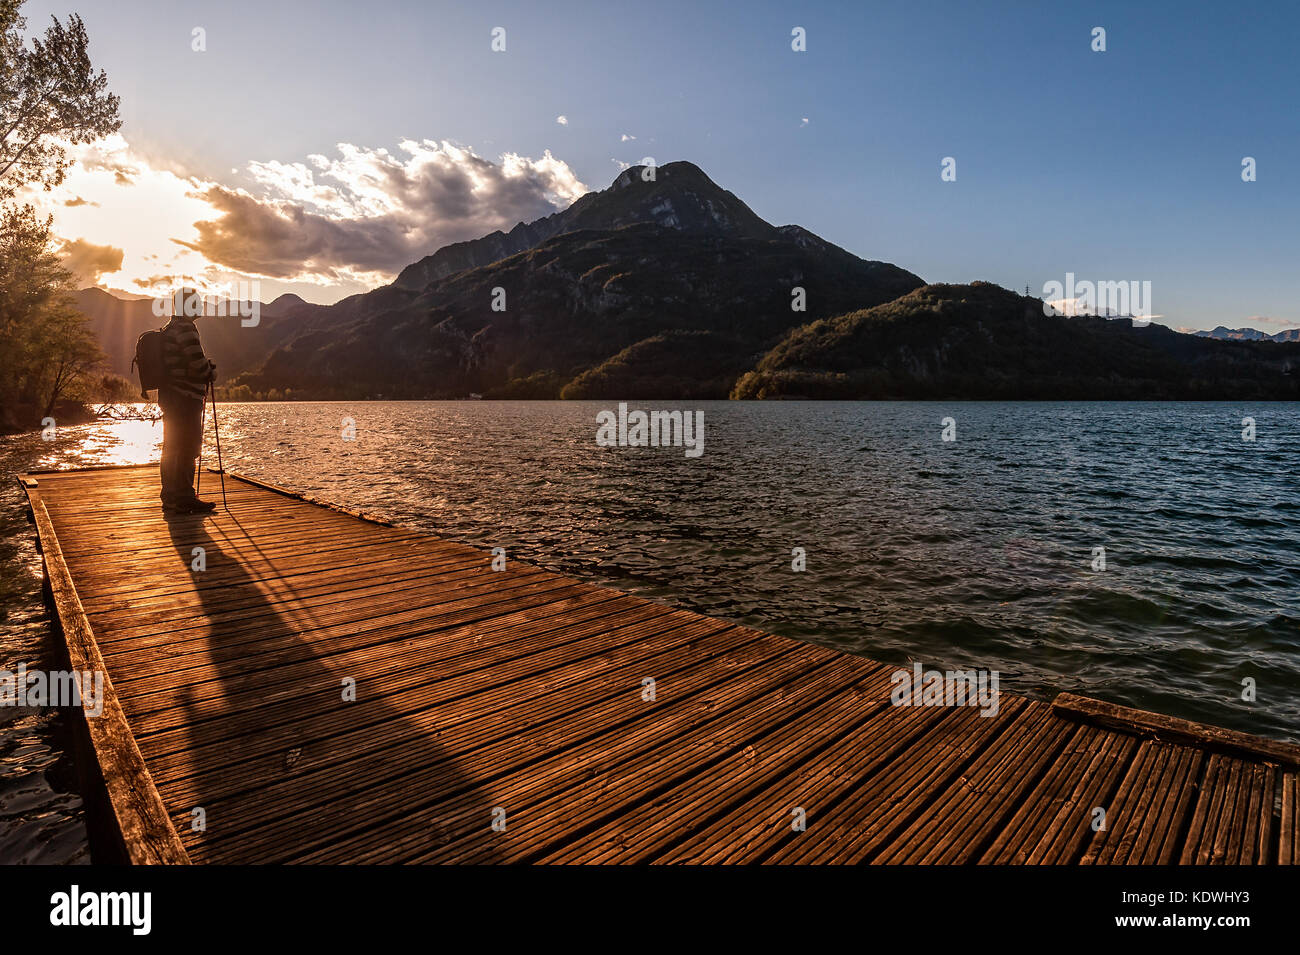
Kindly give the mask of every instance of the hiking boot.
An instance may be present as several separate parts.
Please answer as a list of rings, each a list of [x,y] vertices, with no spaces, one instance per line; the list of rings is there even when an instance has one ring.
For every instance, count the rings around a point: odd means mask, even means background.
[[[215,511],[217,506],[214,502],[204,501],[196,497],[164,505],[164,511],[180,514],[205,514]]]

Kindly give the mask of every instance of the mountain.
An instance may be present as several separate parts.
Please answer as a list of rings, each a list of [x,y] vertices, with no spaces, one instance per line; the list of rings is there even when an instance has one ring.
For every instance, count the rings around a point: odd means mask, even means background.
[[[967,285],[927,285],[888,303],[809,324],[793,331],[740,380],[732,393],[735,398],[1090,399],[1300,399],[1300,344],[1215,340],[1179,333],[1155,323],[1144,327],[1100,317],[1050,317],[1043,314],[1043,303],[989,283],[977,282]]]
[[[262,362],[269,351],[284,341],[293,331],[292,317],[318,308],[291,294],[285,294],[268,304],[260,304],[259,323],[256,327],[244,327],[238,317],[204,317],[197,320],[206,354],[216,362],[224,379],[254,368]],[[92,286],[74,293],[74,300],[79,310],[87,317],[89,326],[96,335],[106,355],[108,370],[129,377],[137,337],[144,331],[164,325],[167,319],[154,314],[152,298],[123,298]]]
[[[287,294],[264,306],[258,327],[243,328],[238,318],[201,318],[203,343],[235,396],[310,398],[451,398],[475,393],[501,398],[698,399],[734,397],[1067,399],[1298,398],[1300,343],[1222,329],[1196,336],[1103,316],[1044,316],[1043,303],[987,283],[925,286],[918,276],[888,263],[865,260],[796,225],[772,226],[691,163],[671,163],[647,180],[639,166],[620,173],[607,189],[587,194],[559,213],[475,240],[445,247],[404,269],[392,284],[321,307]],[[160,323],[150,301],[126,302],[91,288],[78,296],[117,371],[127,373],[137,334]]]
[[[471,242],[447,247],[405,269],[393,284],[324,308],[294,311],[292,332],[257,368],[238,379],[255,395],[287,390],[296,397],[458,397],[473,392],[502,397],[639,397],[687,393],[699,397],[726,397],[737,378],[794,328],[814,319],[886,302],[923,284],[918,276],[887,263],[864,260],[797,226],[773,227],[689,162],[659,166],[654,181],[645,181],[637,166],[620,174],[608,189],[584,196],[563,212]],[[794,311],[795,289],[802,287],[806,310]],[[690,355],[673,354],[670,345],[690,342]],[[693,367],[707,354],[707,369]]]
[[[1224,326],[1219,326],[1210,331],[1202,330],[1193,333],[1199,337],[1205,337],[1222,340],[1293,342],[1300,341],[1300,328],[1284,330],[1271,335],[1253,328],[1229,329]]]
[[[294,293],[285,293],[262,307],[262,313],[277,317],[287,314],[290,310],[310,304]]]
[[[583,230],[606,231],[645,222],[682,231],[712,232],[740,237],[769,238],[776,231],[731,192],[720,189],[698,166],[688,162],[674,162],[655,168],[653,181],[646,181],[646,166],[633,166],[623,171],[606,190],[584,194],[566,209],[530,223],[519,223],[508,234],[497,231],[482,238],[448,245],[404,269],[393,284],[419,292],[433,282],[465,269],[481,267],[533,248],[561,234]]]

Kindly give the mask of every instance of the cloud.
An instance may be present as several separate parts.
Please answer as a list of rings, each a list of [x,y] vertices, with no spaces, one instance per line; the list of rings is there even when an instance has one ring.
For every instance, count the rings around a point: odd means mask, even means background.
[[[638,138],[634,135],[623,133],[620,141],[625,142],[635,140]]]
[[[556,123],[560,125],[568,125],[568,120],[567,116],[563,115],[556,116]]]
[[[59,251],[63,258],[64,267],[73,273],[80,288],[98,284],[102,274],[121,271],[124,258],[124,250],[108,245],[97,245],[81,239],[62,242]]]
[[[1251,316],[1241,320],[1241,321],[1236,327],[1243,327],[1248,328],[1253,327],[1257,328],[1261,326],[1272,326],[1280,329],[1293,327],[1299,324],[1295,319],[1290,319],[1266,316]]]
[[[139,174],[144,167],[131,153],[125,139],[119,135],[113,135],[97,142],[80,153],[77,157],[77,166],[88,171],[105,171],[118,172],[130,175]]]
[[[102,285],[122,291],[144,292],[148,286],[145,279],[167,269],[173,274],[212,274],[212,284],[222,284],[232,277],[218,274],[202,257],[171,242],[173,236],[193,237],[193,222],[213,216],[212,207],[190,196],[199,182],[160,158],[147,156],[132,147],[119,133],[93,143],[68,147],[74,161],[63,184],[47,192],[31,192],[24,198],[54,215],[53,228],[81,281],[92,282],[102,275]],[[117,250],[112,259],[106,258],[105,249]]]
[[[312,154],[306,163],[252,162],[248,171],[261,189],[260,195],[210,182],[194,193],[215,211],[216,217],[194,223],[198,239],[177,242],[219,266],[247,274],[287,280],[389,280],[399,269],[447,244],[475,238],[553,213],[588,191],[567,164],[546,153],[538,160],[507,153],[495,163],[447,141],[402,141],[403,156],[339,143],[339,159]]]
[[[30,195],[30,200],[54,213],[57,236],[126,252],[109,282],[123,291],[148,292],[160,275],[193,276],[195,287],[213,291],[241,279],[265,279],[297,284],[300,293],[328,289],[350,294],[390,281],[403,267],[449,243],[471,239],[553,213],[588,191],[570,167],[547,151],[538,159],[507,153],[490,160],[461,145],[429,140],[401,142],[396,150],[339,144],[330,156],[313,154],[298,162],[273,160],[248,162],[239,181],[220,182],[192,176],[165,157],[145,154],[118,135],[70,150],[77,160],[61,187]]]
[[[1060,314],[1068,317],[1099,316],[1118,318],[1127,317],[1133,317],[1148,321],[1153,319],[1164,318],[1164,314],[1131,315],[1127,314],[1122,315],[1118,312],[1108,307],[1098,308],[1096,304],[1086,296],[1077,296],[1073,298],[1061,298],[1044,300],[1044,304],[1053,308]]]

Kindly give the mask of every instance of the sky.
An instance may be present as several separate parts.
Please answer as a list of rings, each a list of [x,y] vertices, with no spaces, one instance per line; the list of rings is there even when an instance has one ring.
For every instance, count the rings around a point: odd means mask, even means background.
[[[890,261],[932,282],[990,281],[1019,290],[1074,280],[1151,282],[1151,312],[1172,328],[1253,327],[1270,332],[1300,325],[1294,278],[1300,258],[1300,118],[1293,46],[1300,27],[1300,4],[1268,4],[965,2],[743,2],[355,2],[28,0],[29,32],[73,11],[87,22],[93,60],[122,99],[121,133],[87,151],[60,191],[42,196],[82,283],[143,293],[171,275],[211,287],[237,279],[258,280],[264,301],[288,290],[324,303],[390,281],[402,267],[439,247],[559,210],[587,190],[605,188],[626,164],[690,160],[773,224],[797,223],[865,258]],[[1245,158],[1254,159],[1255,181],[1242,180]],[[794,29],[804,30],[806,50],[792,49]],[[495,28],[504,28],[504,51],[492,50]]]

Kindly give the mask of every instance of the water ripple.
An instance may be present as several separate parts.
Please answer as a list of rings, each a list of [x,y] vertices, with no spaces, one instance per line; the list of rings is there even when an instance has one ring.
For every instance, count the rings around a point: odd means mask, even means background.
[[[891,662],[996,667],[1006,690],[1046,699],[1066,689],[1285,740],[1300,736],[1300,533],[1294,476],[1300,471],[1300,405],[1219,403],[700,403],[706,423],[704,456],[687,459],[679,449],[599,448],[594,441],[597,403],[428,402],[230,405],[222,410],[223,450],[230,468],[482,547],[505,546],[511,556],[681,606]],[[6,857],[26,857],[43,838],[57,862],[80,859],[64,824],[79,819],[76,799],[51,781],[47,763],[61,744],[48,714],[0,727],[6,784],[0,791],[0,820]],[[17,495],[6,480],[0,511],[6,532],[3,647],[12,663],[48,652],[39,606],[39,566]],[[5,470],[156,459],[156,434],[116,423],[68,430],[51,445],[27,437],[0,444]],[[958,441],[940,441],[944,417],[957,420]],[[1241,418],[1256,419],[1257,441],[1241,441]],[[341,440],[342,418],[356,419],[356,441]],[[793,548],[807,551],[807,571],[791,570]],[[1257,700],[1241,699],[1246,678],[1256,681]],[[1106,569],[1094,571],[1095,548],[1105,548]]]

